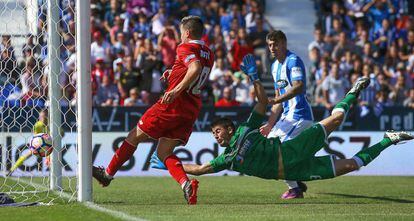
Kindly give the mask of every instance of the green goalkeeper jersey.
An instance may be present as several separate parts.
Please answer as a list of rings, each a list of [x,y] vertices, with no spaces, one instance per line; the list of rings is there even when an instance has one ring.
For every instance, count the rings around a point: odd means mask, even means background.
[[[259,127],[261,126],[265,116],[253,111],[250,116],[247,122],[243,123],[238,127],[236,132],[230,140],[230,146],[220,155],[211,161],[210,163],[216,173],[225,169],[229,169],[235,171],[248,175],[254,176],[266,179],[278,179],[278,158],[280,142],[278,138],[270,138],[270,139],[263,137],[259,131]]]

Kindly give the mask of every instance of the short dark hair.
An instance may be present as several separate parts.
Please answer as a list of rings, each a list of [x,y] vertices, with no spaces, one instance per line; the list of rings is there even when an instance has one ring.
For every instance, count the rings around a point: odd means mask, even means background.
[[[188,30],[189,30],[191,36],[197,39],[199,39],[202,37],[204,29],[204,25],[203,22],[200,17],[196,16],[186,16],[181,20],[180,25],[182,25],[183,29]]]
[[[266,41],[274,41],[278,42],[282,41],[287,42],[287,39],[285,33],[280,30],[274,30],[269,33],[268,33],[266,37]]]
[[[211,129],[212,129],[217,126],[221,126],[225,128],[230,127],[234,130],[233,131],[235,130],[235,124],[234,126],[233,121],[228,118],[217,118],[219,119],[215,119],[211,124]]]

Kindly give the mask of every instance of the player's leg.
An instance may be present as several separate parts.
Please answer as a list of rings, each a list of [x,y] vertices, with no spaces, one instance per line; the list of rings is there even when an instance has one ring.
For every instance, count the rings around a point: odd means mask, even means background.
[[[183,190],[185,199],[187,200],[188,204],[197,204],[197,198],[198,180],[192,180],[190,181],[185,172],[183,168],[182,164],[180,160],[173,152],[176,146],[180,145],[182,142],[178,140],[166,138],[160,138],[157,148],[157,154],[160,160],[164,162],[164,163],[171,175],[181,186]]]
[[[138,144],[150,138],[139,129],[136,127],[131,130],[126,138],[122,143],[121,146],[117,149],[110,162],[106,169],[102,167],[93,167],[93,177],[98,180],[99,183],[104,187],[108,186],[112,180],[113,177],[123,164],[131,158],[137,148]]]
[[[282,119],[277,122],[275,126],[270,133],[268,137],[278,137],[283,142],[287,141],[292,139],[301,133],[305,129],[311,126],[313,123],[309,121],[304,121],[302,120],[298,121],[294,121],[286,119]],[[307,185],[300,181],[288,180],[284,180],[285,184],[288,186],[288,190],[284,192],[281,196],[282,199],[286,199],[303,198],[303,193],[307,191]]]
[[[402,141],[414,139],[414,136],[404,132],[385,132],[384,139],[370,147],[363,149],[350,159],[346,159],[334,160],[332,156],[325,156],[315,157],[313,156],[290,165],[284,165],[285,171],[285,178],[300,180],[304,181],[322,179],[328,179],[343,175],[357,170],[361,167],[367,165],[379,155],[384,150],[392,144],[396,144]]]
[[[338,127],[339,127],[346,117],[351,105],[356,101],[359,96],[360,92],[368,86],[370,82],[370,78],[363,77],[357,80],[357,81],[346,95],[344,99],[335,106],[332,112],[331,116],[325,119],[320,122],[324,127],[327,134],[325,135],[328,135]]]
[[[149,139],[149,137],[138,128],[136,126],[135,128],[131,130],[126,138],[122,143],[121,145],[116,151],[111,161],[106,169],[107,174],[111,176],[114,176],[121,166],[132,157],[137,148],[138,144],[144,141]]]
[[[377,157],[378,157],[381,152],[393,144],[397,144],[402,141],[410,140],[414,139],[414,136],[408,133],[404,132],[397,132],[389,131],[384,134],[384,138],[381,141],[374,145],[363,149],[356,154],[352,159],[340,160],[335,161],[335,165],[336,175],[339,176],[356,170],[363,166],[367,165]]]

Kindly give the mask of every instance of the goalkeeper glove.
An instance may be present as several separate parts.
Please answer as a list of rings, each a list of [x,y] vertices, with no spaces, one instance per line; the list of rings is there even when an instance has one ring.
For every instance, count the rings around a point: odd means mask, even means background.
[[[157,151],[155,150],[152,155],[151,158],[150,162],[151,168],[166,170],[167,170],[167,169],[164,163],[159,159],[157,155]]]
[[[252,83],[253,82],[259,79],[257,71],[257,68],[254,56],[251,54],[247,54],[249,55],[244,56],[242,63],[240,66],[240,68],[244,73],[248,75]]]

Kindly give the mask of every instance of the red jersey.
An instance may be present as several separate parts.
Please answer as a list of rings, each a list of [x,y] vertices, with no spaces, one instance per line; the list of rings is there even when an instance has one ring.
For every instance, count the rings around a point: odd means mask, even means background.
[[[138,128],[150,137],[154,139],[158,139],[162,137],[172,139],[179,140],[182,144],[186,144],[191,134],[193,125],[198,116],[201,106],[201,100],[200,96],[202,87],[208,78],[214,62],[213,54],[209,48],[205,46],[203,41],[197,40],[193,40],[184,44],[180,44],[177,48],[177,56],[168,79],[168,87],[166,91],[170,91],[178,85],[183,79],[187,73],[189,64],[198,60],[202,66],[202,71],[190,86],[175,98],[171,104],[162,104],[160,100],[145,112],[138,123]]]
[[[198,112],[201,107],[201,101],[200,97],[201,91],[204,85],[208,78],[214,63],[214,55],[208,46],[205,45],[203,41],[197,40],[192,40],[187,43],[180,44],[177,48],[177,56],[168,79],[168,87],[166,91],[167,92],[171,90],[177,86],[183,79],[187,72],[189,64],[195,61],[199,61],[202,66],[202,71],[196,79],[190,86],[190,87],[177,96],[173,102],[178,102],[181,108],[186,108],[185,112],[186,111],[196,111]],[[192,107],[196,108],[197,110],[193,109]]]

